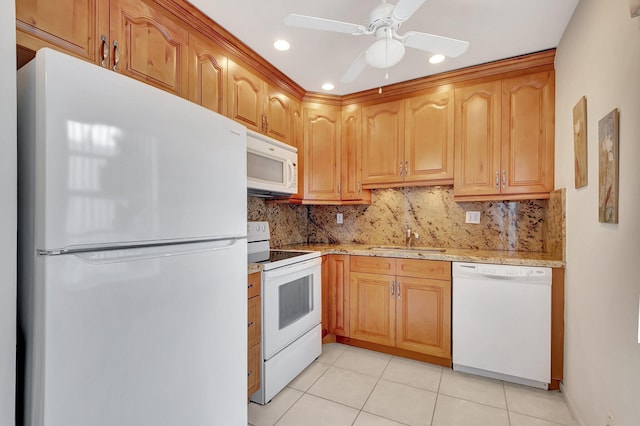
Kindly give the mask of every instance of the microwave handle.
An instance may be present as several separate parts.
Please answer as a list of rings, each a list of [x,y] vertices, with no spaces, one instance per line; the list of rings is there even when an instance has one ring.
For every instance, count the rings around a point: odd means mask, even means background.
[[[287,187],[291,187],[293,185],[295,177],[294,175],[294,171],[295,171],[293,162],[290,160],[286,160],[286,164],[288,169],[288,178],[286,183]]]

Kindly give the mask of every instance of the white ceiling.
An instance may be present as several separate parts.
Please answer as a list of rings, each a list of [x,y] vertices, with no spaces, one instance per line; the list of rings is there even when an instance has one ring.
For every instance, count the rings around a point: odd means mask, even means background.
[[[371,10],[379,4],[380,0],[189,0],[198,8],[306,90],[313,92],[323,92],[321,85],[326,82],[335,83],[335,90],[326,93],[343,95],[452,70],[556,47],[579,0],[427,0],[417,12],[399,28],[400,34],[413,30],[469,41],[470,46],[466,53],[457,58],[448,58],[442,63],[435,65],[427,63],[428,53],[409,48],[400,63],[389,69],[389,79],[385,81],[385,71],[367,67],[353,83],[341,84],[340,79],[355,58],[376,39],[372,36],[358,36],[284,26],[283,20],[290,12],[365,25]],[[288,52],[277,52],[272,45],[275,39],[286,38],[292,45]]]

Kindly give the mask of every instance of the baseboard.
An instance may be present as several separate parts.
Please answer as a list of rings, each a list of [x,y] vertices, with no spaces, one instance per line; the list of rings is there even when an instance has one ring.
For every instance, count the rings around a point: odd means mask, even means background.
[[[566,404],[574,420],[576,426],[585,426],[585,424],[578,412],[569,394],[565,389],[564,381],[560,383],[560,389]]]

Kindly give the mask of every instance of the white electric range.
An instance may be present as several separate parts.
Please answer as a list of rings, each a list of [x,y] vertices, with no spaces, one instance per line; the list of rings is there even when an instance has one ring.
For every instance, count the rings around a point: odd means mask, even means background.
[[[321,253],[317,251],[275,250],[270,249],[270,232],[268,222],[248,222],[247,234],[249,263],[258,263],[262,265],[261,283],[262,333],[261,356],[262,360],[261,373],[261,388],[252,395],[250,400],[262,404],[266,404],[293,379],[317,358],[321,352]]]

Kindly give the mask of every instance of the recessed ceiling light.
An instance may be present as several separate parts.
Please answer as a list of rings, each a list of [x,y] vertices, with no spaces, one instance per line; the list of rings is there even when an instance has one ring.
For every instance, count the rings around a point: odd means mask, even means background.
[[[276,40],[273,45],[275,49],[276,49],[280,51],[286,51],[290,49],[290,43],[285,40]]]
[[[331,83],[325,83],[322,85],[322,89],[326,91],[329,91],[334,89],[334,85]]]
[[[441,54],[438,54],[434,55],[429,58],[429,62],[432,64],[436,64],[442,62],[445,58],[445,56]]]

